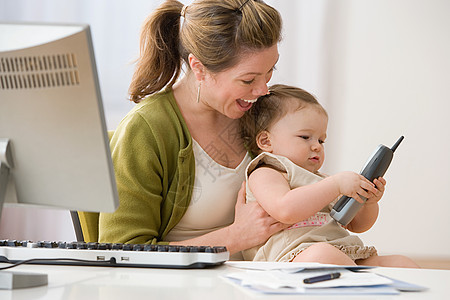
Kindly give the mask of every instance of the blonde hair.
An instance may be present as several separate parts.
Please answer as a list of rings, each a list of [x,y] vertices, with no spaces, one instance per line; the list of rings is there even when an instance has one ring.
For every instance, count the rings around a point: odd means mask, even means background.
[[[236,65],[243,53],[269,48],[281,40],[281,18],[277,10],[259,0],[198,0],[186,7],[177,0],[166,0],[148,17],[141,30],[140,54],[129,90],[130,100],[137,103],[145,97],[162,89],[166,86],[172,86],[180,75],[183,60],[188,66],[188,56],[191,52],[210,72],[220,72]],[[184,20],[182,24],[180,20],[182,16]]]
[[[256,138],[260,132],[267,130],[274,124],[290,112],[302,109],[307,105],[311,105],[328,116],[326,111],[312,94],[300,88],[279,84],[269,86],[269,94],[259,97],[256,103],[244,115],[240,120],[241,136],[248,151],[253,155],[255,155],[261,152],[256,142]]]

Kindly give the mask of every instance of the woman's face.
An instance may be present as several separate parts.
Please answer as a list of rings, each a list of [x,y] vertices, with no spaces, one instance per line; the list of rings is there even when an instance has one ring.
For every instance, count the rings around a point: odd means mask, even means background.
[[[271,79],[274,68],[279,56],[277,44],[271,47],[254,52],[250,52],[243,55],[235,66],[219,73],[207,73],[201,85],[200,102],[212,109],[230,118],[235,119],[242,117],[245,112],[251,108],[253,102],[259,97],[268,93],[267,83]]]

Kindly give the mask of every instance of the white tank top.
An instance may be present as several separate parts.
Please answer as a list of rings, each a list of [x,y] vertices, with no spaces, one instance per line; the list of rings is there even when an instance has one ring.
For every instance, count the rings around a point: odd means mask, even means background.
[[[167,241],[179,241],[194,238],[229,225],[234,221],[234,210],[238,192],[242,183],[245,179],[245,170],[251,159],[248,152],[240,163],[235,169],[224,167],[213,160],[201,147],[194,139],[193,141],[193,148],[195,160],[195,178],[192,198],[189,206],[186,212],[180,221],[168,234],[165,239]]]

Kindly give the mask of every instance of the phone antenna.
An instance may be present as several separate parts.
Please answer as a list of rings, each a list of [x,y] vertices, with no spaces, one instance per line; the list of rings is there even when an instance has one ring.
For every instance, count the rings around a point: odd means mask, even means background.
[[[391,147],[392,152],[396,152],[395,151],[400,144],[404,138],[404,136],[401,136],[397,141],[392,147],[392,149]]]

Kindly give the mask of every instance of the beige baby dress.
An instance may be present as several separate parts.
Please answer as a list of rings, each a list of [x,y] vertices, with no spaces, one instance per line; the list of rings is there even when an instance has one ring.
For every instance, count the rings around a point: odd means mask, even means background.
[[[319,212],[307,219],[299,222],[282,231],[277,233],[270,237],[266,243],[243,251],[244,260],[265,261],[292,261],[297,254],[313,244],[321,242],[329,243],[342,251],[354,260],[367,258],[377,253],[376,248],[364,246],[360,238],[354,235],[350,235],[348,231],[331,218],[330,213],[332,207],[337,199],[325,207]],[[256,200],[249,188],[248,183],[248,177],[251,172],[259,166],[263,164],[268,165],[286,174],[287,179],[292,189],[298,187],[315,183],[325,178],[322,174],[314,174],[296,165],[285,157],[264,152],[259,155],[248,165],[246,173],[247,184],[246,185],[246,192],[247,202]]]

